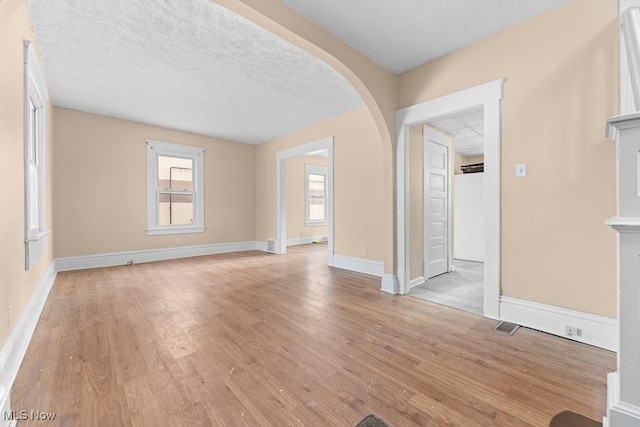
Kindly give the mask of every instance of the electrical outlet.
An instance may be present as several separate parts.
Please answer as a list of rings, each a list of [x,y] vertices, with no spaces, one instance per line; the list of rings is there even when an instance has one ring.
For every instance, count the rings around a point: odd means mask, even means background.
[[[517,164],[516,167],[516,177],[520,177],[519,178],[528,176],[527,175],[527,167],[526,163],[521,163],[523,164]]]
[[[367,255],[367,251],[366,249],[362,249],[362,257],[366,257]]]
[[[566,325],[565,331],[568,336],[577,336],[577,337],[581,336],[582,332],[580,329],[574,326],[568,325]]]
[[[182,242],[181,243],[181,239],[177,239],[176,241],[176,245],[179,246],[181,246]]]

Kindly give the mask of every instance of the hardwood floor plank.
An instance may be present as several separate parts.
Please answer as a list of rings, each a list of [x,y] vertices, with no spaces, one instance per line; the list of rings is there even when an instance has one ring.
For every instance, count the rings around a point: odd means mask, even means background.
[[[56,411],[58,425],[81,426],[327,426],[353,426],[367,414],[375,413],[394,426],[547,426],[554,415],[567,409],[594,419],[602,418],[605,409],[606,373],[615,370],[614,353],[522,328],[511,337],[493,331],[494,321],[422,300],[380,293],[378,278],[325,266],[326,245],[290,247],[287,255],[279,256],[257,252],[217,255],[137,265],[59,273],[12,390],[13,409]],[[36,421],[23,421],[18,426],[38,425]]]

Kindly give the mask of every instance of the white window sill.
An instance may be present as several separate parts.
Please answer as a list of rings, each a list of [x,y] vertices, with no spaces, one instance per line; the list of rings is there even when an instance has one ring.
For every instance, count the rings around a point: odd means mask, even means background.
[[[29,237],[25,239],[25,242],[34,242],[38,241],[42,239],[51,233],[51,230],[46,230],[29,236]]]
[[[40,259],[46,250],[45,237],[52,233],[48,230],[31,235],[25,239],[25,268],[28,272]]]
[[[177,234],[200,233],[205,231],[205,226],[173,226],[171,227],[163,228],[147,229],[147,235],[156,235]]]
[[[328,222],[305,222],[305,226],[309,227],[324,226],[328,226]]]

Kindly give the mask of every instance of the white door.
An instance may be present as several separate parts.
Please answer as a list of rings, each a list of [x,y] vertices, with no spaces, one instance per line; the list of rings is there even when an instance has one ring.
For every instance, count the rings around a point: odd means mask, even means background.
[[[449,247],[448,217],[449,163],[449,149],[450,141],[448,137],[444,135],[425,127],[424,132],[424,253],[424,273],[426,279],[448,272],[448,253]]]

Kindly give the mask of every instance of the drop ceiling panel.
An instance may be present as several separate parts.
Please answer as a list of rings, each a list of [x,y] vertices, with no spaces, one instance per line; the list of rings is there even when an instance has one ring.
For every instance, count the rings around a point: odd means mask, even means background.
[[[484,126],[482,123],[481,125],[475,126],[472,127],[472,130],[476,132],[476,133],[480,135],[484,135]]]
[[[479,136],[479,134],[472,129],[470,128],[465,128],[467,127],[454,131],[451,132],[451,135],[455,136],[457,140],[461,138],[466,138],[470,137]]]
[[[436,120],[428,123],[432,126],[437,128],[442,131],[447,133],[451,133],[456,130],[464,129],[466,126],[462,123],[456,120],[455,117],[448,117]]]
[[[436,128],[455,137],[454,150],[457,153],[466,156],[474,156],[484,154],[484,135],[483,111],[482,107],[474,107],[476,108],[461,111],[426,123]]]
[[[482,144],[478,145],[473,145],[465,147],[460,147],[456,149],[456,153],[457,153],[466,157],[471,157],[481,155],[485,154],[484,153],[484,148]]]
[[[483,136],[473,136],[475,137],[460,138],[456,138],[456,145],[464,146],[469,145],[483,144],[484,138]]]
[[[456,120],[467,126],[471,127],[481,125],[483,124],[483,111],[481,110],[479,111],[475,111],[468,113],[461,114],[456,116]]]

